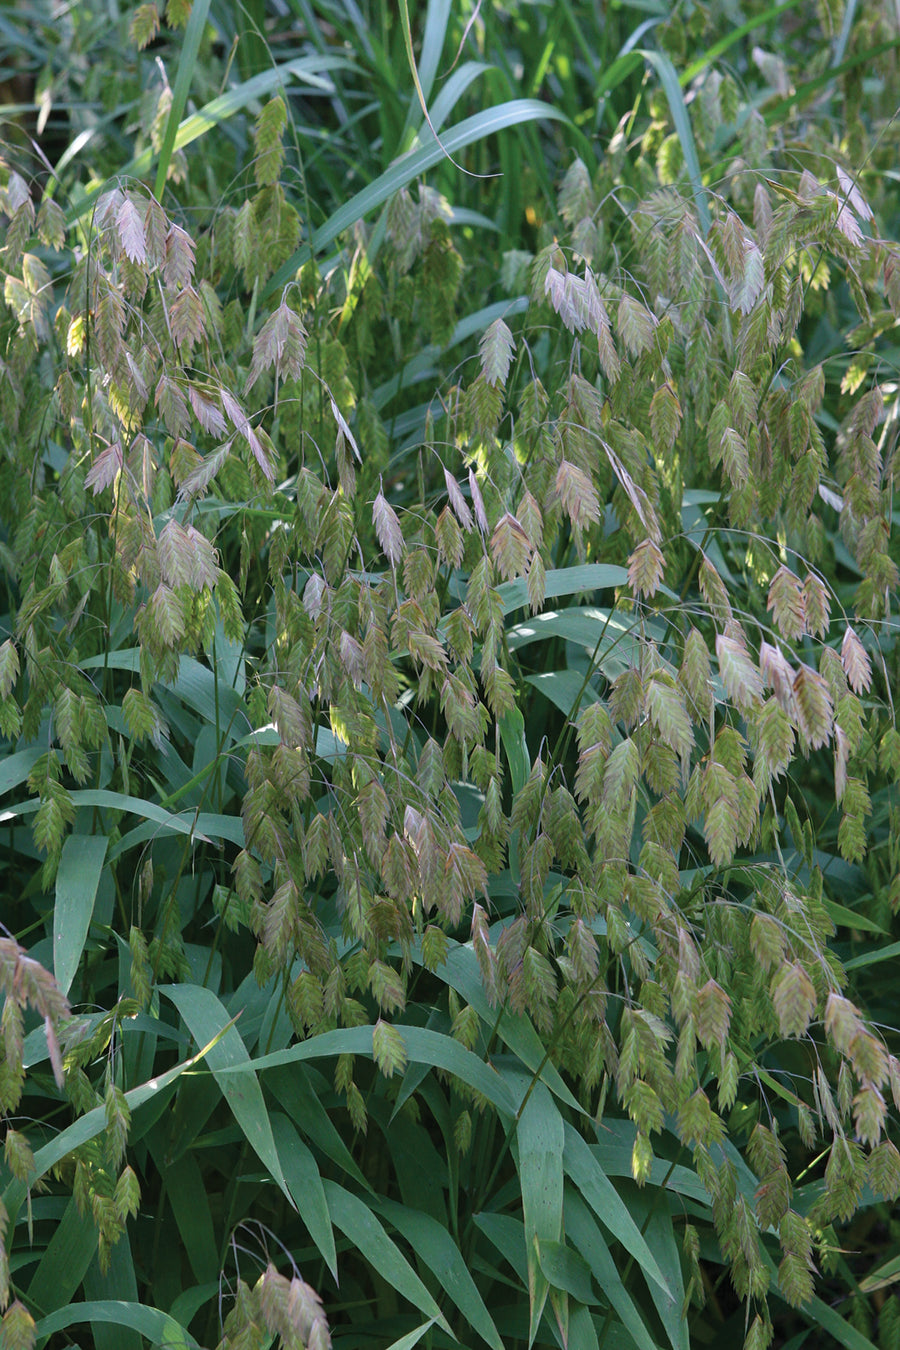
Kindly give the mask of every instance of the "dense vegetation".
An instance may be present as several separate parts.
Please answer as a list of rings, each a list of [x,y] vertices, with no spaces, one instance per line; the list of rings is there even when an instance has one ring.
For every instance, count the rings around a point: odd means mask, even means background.
[[[900,339],[898,14],[893,0],[595,4],[304,0],[54,7],[42,0],[0,15],[6,103],[0,173],[0,807],[3,1163],[0,1167],[0,1347],[471,1347],[684,1350],[694,1346],[900,1348],[897,972],[900,848],[895,457]]]

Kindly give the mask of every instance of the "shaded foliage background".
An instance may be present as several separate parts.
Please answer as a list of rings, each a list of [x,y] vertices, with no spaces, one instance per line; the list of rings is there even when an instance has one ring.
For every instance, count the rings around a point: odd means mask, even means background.
[[[893,997],[897,876],[893,494],[900,261],[896,194],[897,14],[891,3],[674,6],[315,4],[172,4],[9,11],[0,16],[9,79],[2,195],[4,296],[0,482],[0,788],[3,794],[2,1345],[585,1345],[897,1345],[899,1156],[888,1105],[900,1095]]]

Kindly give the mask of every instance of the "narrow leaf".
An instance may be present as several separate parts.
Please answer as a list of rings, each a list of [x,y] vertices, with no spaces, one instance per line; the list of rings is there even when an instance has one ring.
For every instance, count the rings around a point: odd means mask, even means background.
[[[337,1259],[334,1237],[323,1182],[313,1154],[302,1140],[291,1122],[278,1111],[271,1116],[274,1140],[282,1166],[287,1186],[310,1235],[336,1281],[338,1277]]]
[[[529,1344],[533,1344],[549,1290],[548,1281],[540,1270],[539,1245],[544,1240],[560,1242],[563,1231],[563,1170],[564,1124],[559,1109],[547,1088],[541,1083],[536,1083],[522,1109],[517,1126],[518,1164],[521,1185],[527,1249],[530,1313]]]
[[[269,1116],[258,1080],[252,1069],[247,1049],[226,1010],[213,992],[201,985],[167,985],[165,992],[175,1005],[199,1047],[210,1046],[206,1055],[209,1066],[245,1137],[285,1195],[290,1199],[290,1193],[283,1174]],[[227,1073],[237,1067],[243,1070],[239,1078]]]
[[[327,1180],[323,1183],[330,1213],[334,1223],[379,1273],[381,1277],[406,1299],[450,1334],[450,1329],[437,1304],[366,1202],[332,1181]]]
[[[90,924],[108,842],[105,836],[70,835],[64,842],[57,875],[53,920],[54,975],[63,993],[68,993],[81,959]]]

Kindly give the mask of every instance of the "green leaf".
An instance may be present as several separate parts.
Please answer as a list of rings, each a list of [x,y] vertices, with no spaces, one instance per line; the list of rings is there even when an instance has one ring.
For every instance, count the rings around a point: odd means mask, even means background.
[[[503,1115],[512,1116],[515,1112],[512,1095],[501,1075],[451,1037],[427,1028],[406,1025],[402,1033],[410,1063],[422,1063],[455,1075],[468,1085],[484,1095]],[[238,1076],[314,1059],[357,1054],[373,1057],[373,1027],[366,1026],[325,1032],[303,1042],[245,1063],[231,1065],[220,1070],[222,1077]]]
[[[80,962],[90,924],[108,842],[104,836],[96,835],[90,836],[73,834],[66,839],[62,849],[56,882],[53,924],[54,975],[63,994],[68,993]]]
[[[711,45],[679,75],[679,83],[685,88],[707,67],[712,64],[725,52],[754,30],[770,23],[784,13],[799,7],[800,0],[785,0],[785,2],[775,5],[755,15],[743,24],[730,28],[726,35]]]
[[[596,660],[597,666],[612,680],[626,669],[641,666],[642,640],[647,637],[656,639],[660,629],[654,620],[639,621],[622,612],[588,606],[573,606],[559,611],[549,610],[512,625],[507,631],[507,640],[511,651],[535,642],[558,637],[577,643]],[[669,669],[664,662],[661,668]]]
[[[315,233],[310,244],[302,247],[276,272],[267,285],[263,298],[280,291],[309,258],[319,253],[337,237],[445,157],[470,144],[509,127],[540,119],[567,121],[565,114],[549,105],[529,99],[516,99],[482,111],[456,125],[443,135],[441,143],[424,147],[402,158],[337,210]]]
[[[216,1280],[221,1270],[209,1200],[203,1176],[194,1154],[189,1149],[173,1160],[166,1158],[166,1148],[157,1144],[158,1134],[150,1133],[150,1151],[161,1177],[164,1177],[168,1198],[183,1248],[195,1278],[203,1284]]]
[[[353,1195],[335,1182],[326,1180],[324,1184],[326,1199],[333,1223],[337,1226],[388,1283],[400,1294],[449,1333],[450,1328],[436,1303],[365,1201]]]
[[[822,1300],[814,1296],[804,1306],[804,1311],[814,1323],[848,1350],[876,1350],[874,1343],[855,1327],[844,1319],[840,1314]],[[764,1245],[760,1249],[763,1261],[770,1274],[772,1284],[776,1290],[778,1286],[777,1270],[774,1263]]]
[[[29,1299],[44,1311],[53,1312],[62,1308],[72,1297],[80,1285],[94,1257],[98,1242],[98,1231],[91,1213],[80,1214],[75,1199],[68,1201],[65,1211],[40,1259],[29,1286]]]
[[[583,1198],[591,1207],[604,1226],[636,1260],[649,1281],[654,1282],[663,1294],[669,1298],[671,1292],[657,1262],[628,1207],[604,1171],[600,1161],[574,1127],[566,1123],[563,1167]]]
[[[576,716],[581,706],[596,703],[599,697],[595,689],[585,682],[584,676],[575,670],[563,669],[525,676],[525,681],[539,692],[564,713],[568,719]]]
[[[287,85],[293,78],[323,93],[334,93],[334,84],[322,77],[322,72],[354,69],[354,62],[343,56],[317,53],[278,65],[246,80],[212,100],[180,123],[173,140],[172,153],[190,144],[220,124],[272,91]],[[148,148],[128,162],[120,171],[121,178],[147,178],[153,162],[153,149]],[[68,213],[66,219],[70,223],[87,215],[105,188],[105,185],[84,195]],[[314,129],[296,127],[311,137],[321,134]]]
[[[6,755],[0,761],[0,796],[12,790],[26,780],[33,767],[45,752],[43,748],[39,746],[32,747]]]
[[[226,1010],[212,991],[197,985],[167,985],[163,991],[175,1005],[199,1047],[204,1048],[208,1064],[245,1137],[284,1194],[291,1198],[282,1170],[266,1105],[245,1045]],[[236,1068],[242,1070],[239,1077],[228,1071]]]
[[[666,95],[691,182],[700,223],[704,235],[709,231],[711,221],[706,192],[702,180],[701,172],[689,116],[678,77],[669,57],[662,53],[639,48],[640,55],[654,67]]]
[[[122,836],[109,852],[108,862],[112,862],[137,844],[172,833],[191,835],[196,843],[219,839],[228,841],[242,848],[246,845],[241,817],[200,812],[194,813],[187,812],[169,816],[167,821],[155,823],[152,815],[147,811],[148,820]],[[203,780],[213,766],[209,765],[198,777],[198,782]]]
[[[507,1215],[485,1212],[474,1215],[475,1225],[484,1233],[513,1268],[522,1283],[527,1282],[527,1268],[525,1248],[525,1230],[522,1222]]]
[[[650,1284],[650,1293],[674,1350],[690,1350],[689,1324],[683,1315],[685,1295],[680,1255],[668,1202],[662,1195],[658,1203],[644,1192],[640,1198],[644,1206],[649,1209],[649,1217],[642,1223],[642,1229],[664,1273],[670,1293],[665,1293],[655,1284]]]
[[[302,1134],[365,1189],[370,1185],[357,1165],[345,1143],[318,1097],[307,1073],[302,1067],[292,1064],[269,1072],[267,1085]]]
[[[271,1115],[273,1134],[288,1188],[310,1235],[336,1281],[338,1280],[337,1259],[333,1232],[322,1179],[314,1156],[300,1138],[292,1123],[284,1116],[276,1112]]]
[[[402,1235],[419,1257],[437,1276],[444,1290],[479,1336],[496,1350],[503,1350],[503,1343],[489,1312],[461,1254],[445,1226],[430,1216],[410,1206],[380,1199],[372,1204]]]
[[[91,1110],[56,1135],[34,1154],[34,1172],[30,1180],[32,1185],[71,1152],[98,1136],[107,1128],[106,1108],[102,1105]],[[201,1052],[125,1093],[125,1100],[132,1114],[142,1105],[164,1099],[165,1089],[178,1079],[184,1072],[202,1060],[205,1052]],[[2,1200],[10,1214],[15,1213],[25,1198],[26,1189],[23,1183],[14,1180],[8,1184],[2,1195]]]
[[[86,1323],[106,1323],[135,1330],[156,1346],[164,1346],[168,1350],[199,1350],[198,1344],[186,1329],[171,1316],[154,1307],[143,1304],[114,1300],[100,1300],[67,1305],[38,1321],[34,1332],[39,1341],[71,1326]]]
[[[431,1319],[420,1326],[392,1343],[387,1350],[413,1350],[413,1348],[430,1329],[434,1324],[434,1319]]]
[[[822,902],[823,906],[836,926],[854,930],[885,934],[886,930],[871,918],[836,902],[823,897]]]
[[[98,1254],[87,1271],[82,1286],[84,1298],[89,1301],[119,1300],[138,1303],[137,1282],[130,1243],[126,1235],[116,1243],[108,1254],[108,1268],[101,1272]],[[143,1341],[134,1328],[115,1327],[105,1322],[92,1323],[93,1350],[142,1350]],[[169,1310],[173,1317],[184,1325],[188,1324],[174,1309]]]
[[[548,1281],[541,1271],[539,1255],[541,1241],[560,1242],[563,1231],[563,1168],[564,1124],[558,1108],[549,1091],[542,1083],[536,1082],[521,1109],[517,1125],[518,1163],[522,1195],[528,1267],[530,1314],[529,1345],[533,1344],[549,1290]]]
[[[156,687],[169,690],[179,699],[195,710],[211,726],[215,727],[230,740],[236,740],[250,724],[249,713],[239,694],[231,685],[236,672],[233,657],[221,669],[231,670],[232,679],[223,681],[218,663],[214,671],[192,657],[182,655],[179,659],[177,676],[173,681],[159,682]],[[87,658],[79,663],[79,668],[84,670],[108,668],[140,672],[140,649],[130,648],[95,657]]]
[[[803,1308],[818,1327],[820,1327],[848,1350],[876,1350],[873,1342],[839,1314],[835,1309],[817,1297],[813,1297]]]
[[[448,25],[452,10],[452,0],[428,0],[424,18],[424,31],[417,68],[422,93],[426,99],[430,98],[446,41]],[[410,97],[404,132],[404,149],[407,135],[414,126],[421,126],[423,121],[419,92],[417,89]],[[417,15],[417,30],[421,31],[422,19],[420,11]],[[434,107],[431,108],[431,119],[433,126],[437,125]]]
[[[510,769],[513,793],[518,794],[528,781],[531,765],[525,734],[524,717],[517,707],[502,715],[499,721],[500,736]]]
[[[866,1293],[872,1292],[889,1286],[900,1279],[900,1254],[891,1258],[860,1281],[860,1289]]]
[[[844,970],[860,969],[892,959],[900,954],[900,942],[894,942],[885,947],[877,948],[850,959],[844,963]]]
[[[68,794],[74,807],[98,807],[131,813],[143,817],[152,824],[140,838],[156,837],[162,832],[191,836],[195,841],[209,843],[212,838],[203,832],[200,823],[205,821],[219,838],[225,838],[244,846],[243,828],[239,818],[186,811],[177,815],[166,810],[153,801],[110,790],[98,789],[77,789]],[[38,811],[40,806],[38,798],[7,808],[7,817],[28,815]],[[113,861],[123,851],[121,842],[110,852],[109,861]],[[127,837],[131,843],[138,842],[136,833]]]
[[[552,1287],[566,1292],[582,1303],[589,1306],[597,1302],[592,1286],[590,1268],[582,1256],[564,1243],[547,1240],[538,1240],[538,1256],[542,1272]]]
[[[508,1048],[532,1074],[540,1073],[541,1081],[562,1101],[581,1115],[583,1110],[555,1067],[547,1058],[544,1043],[530,1020],[524,1015],[514,1015],[504,1010],[498,1019],[497,1010],[492,1008],[484,991],[477,959],[472,943],[456,944],[451,939],[445,962],[440,966],[436,974],[454,989],[473,1007],[487,1027],[496,1032]],[[421,949],[413,946],[414,960],[421,961]]]
[[[172,98],[160,150],[155,185],[155,195],[158,201],[162,201],[175,144],[176,134],[195,73],[198,54],[210,6],[210,0],[193,0],[190,15],[181,45],[177,74],[172,92]]]
[[[189,1326],[193,1318],[202,1307],[218,1297],[220,1286],[218,1278],[216,1281],[184,1290],[172,1303],[169,1312],[173,1319],[185,1326]]]
[[[565,1197],[566,1232],[570,1241],[586,1262],[599,1286],[603,1291],[631,1338],[636,1350],[660,1350],[647,1328],[619,1273],[599,1228],[581,1198],[572,1187],[567,1187]]]

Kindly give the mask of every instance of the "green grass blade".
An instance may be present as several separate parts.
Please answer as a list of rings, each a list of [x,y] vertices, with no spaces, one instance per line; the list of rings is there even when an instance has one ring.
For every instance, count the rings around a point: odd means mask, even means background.
[[[688,113],[679,79],[670,59],[662,53],[646,49],[640,49],[639,54],[652,65],[659,78],[666,96],[681,145],[685,163],[691,183],[701,228],[704,235],[708,232],[711,221],[706,191],[703,185],[698,156]]]
[[[494,133],[535,120],[567,121],[565,115],[548,104],[528,99],[516,99],[478,113],[451,128],[443,137],[441,144],[426,146],[402,158],[335,212],[314,234],[311,242],[297,251],[271,278],[263,294],[265,298],[282,289],[310,257],[318,253],[342,233],[383,203],[390,197],[445,158],[442,148],[451,154]]]
[[[136,845],[165,833],[193,834],[194,840],[226,840],[242,848],[246,845],[241,817],[219,814],[186,812],[179,816],[173,816],[164,829],[160,830],[159,825],[148,822],[125,834],[109,852],[110,863]],[[200,781],[208,775],[209,769],[200,777]],[[172,821],[182,822],[172,826]]]
[[[420,1326],[392,1343],[387,1350],[413,1350],[413,1348],[430,1329],[434,1324],[433,1319],[424,1323]]]
[[[773,6],[733,29],[711,45],[702,55],[691,63],[679,76],[679,83],[685,87],[699,74],[744,37],[787,12],[798,7],[801,0],[784,0],[784,2]]]
[[[508,764],[513,791],[515,797],[523,789],[530,775],[531,763],[525,732],[524,716],[517,706],[505,713],[498,721],[499,738]],[[514,877],[518,880],[520,873],[520,831],[512,830],[509,842],[509,868]]]
[[[416,354],[403,368],[400,373],[374,390],[371,398],[376,408],[382,409],[401,389],[406,389],[423,378],[431,378],[434,373],[433,363],[442,351],[449,350],[485,328],[497,318],[504,318],[526,312],[530,303],[527,297],[519,297],[509,301],[501,301],[468,315],[459,321],[445,347],[441,348],[430,344]]]
[[[465,63],[452,73],[431,106],[431,120],[435,129],[439,131],[463,95],[472,83],[491,68],[487,63],[470,61]],[[421,133],[416,137],[416,143],[421,144]]]
[[[565,1197],[566,1234],[569,1240],[587,1263],[594,1277],[629,1335],[636,1350],[660,1350],[648,1329],[631,1295],[625,1286],[600,1230],[580,1196],[572,1187],[567,1187]]]
[[[42,746],[33,746],[26,749],[9,754],[0,759],[0,797],[25,781],[34,765],[45,751]]]
[[[62,849],[56,881],[53,917],[53,948],[54,974],[62,992],[68,994],[82,955],[90,924],[108,842],[105,836],[72,834],[66,840]]]
[[[52,1168],[75,1150],[101,1134],[107,1127],[105,1106],[101,1105],[86,1113],[52,1138],[34,1153],[34,1170],[29,1179],[31,1187]],[[166,1089],[186,1071],[202,1061],[209,1047],[205,1047],[203,1051],[125,1093],[125,1099],[132,1115],[142,1106],[163,1100]],[[26,1197],[26,1185],[15,1179],[7,1184],[1,1198],[10,1215],[14,1215]]]
[[[224,838],[243,847],[243,830],[237,817],[189,811],[176,815],[149,800],[106,789],[76,789],[70,795],[74,807],[97,807],[129,813],[142,817],[153,824],[140,838],[156,837],[160,832],[190,836],[201,842],[210,842],[213,837]],[[32,814],[40,808],[39,798],[6,808],[5,819]],[[122,851],[120,846],[110,852],[110,862]],[[210,835],[204,833],[202,821],[213,831]]]
[[[515,1109],[510,1091],[500,1074],[451,1037],[427,1028],[403,1026],[402,1035],[409,1062],[422,1063],[455,1075],[470,1086],[487,1097],[503,1115],[512,1116]],[[283,1050],[271,1053],[254,1060],[230,1065],[219,1071],[223,1079],[320,1058],[334,1057],[343,1054],[358,1054],[372,1057],[373,1027],[367,1026],[326,1032]]]
[[[892,1257],[887,1261],[860,1281],[860,1289],[864,1292],[874,1292],[881,1289],[886,1288],[900,1280],[900,1255]]]
[[[242,71],[254,73],[261,71],[271,59],[263,32],[265,20],[266,0],[241,0],[236,36],[238,40],[237,57]]]
[[[376,1205],[378,1212],[396,1228],[421,1259],[439,1279],[443,1288],[478,1335],[495,1350],[504,1350],[502,1341],[492,1318],[461,1254],[445,1226],[430,1216],[408,1206],[391,1201],[379,1200]]]
[[[549,569],[546,574],[545,597],[550,599],[625,586],[628,582],[626,568],[611,564],[585,564],[559,569]],[[502,600],[504,616],[515,610],[529,605],[526,580],[521,577],[512,581],[503,583],[496,588]]]
[[[334,84],[322,78],[324,72],[354,69],[355,63],[344,56],[316,54],[287,62],[252,77],[210,101],[195,113],[185,118],[177,125],[169,158],[178,150],[185,147],[244,109],[248,104],[285,85],[293,78],[323,93],[334,93]],[[148,148],[132,158],[117,172],[119,178],[146,178],[152,168],[153,150]],[[79,196],[67,213],[66,219],[69,224],[86,216],[106,187],[101,186]],[[320,135],[307,129],[309,135]],[[62,159],[56,170],[61,171]]]
[[[832,63],[834,67],[840,66],[843,62],[856,16],[857,0],[847,0],[844,12],[841,30],[835,45]]]
[[[427,95],[423,86],[413,47],[408,0],[399,0],[400,18],[409,69],[412,76],[416,95],[426,122],[444,154],[452,163],[452,156],[440,140],[431,118],[427,104]],[[446,0],[430,0],[426,23],[426,27],[431,27],[433,34],[428,53],[429,61],[434,67],[435,72],[443,41],[443,34],[446,30],[446,20],[449,15],[449,7]]]
[[[98,1231],[92,1215],[88,1212],[80,1214],[74,1196],[68,1203],[65,1212],[40,1260],[29,1285],[28,1297],[37,1306],[48,1312],[55,1312],[69,1302],[79,1287],[96,1253],[98,1242]]]
[[[164,1179],[169,1202],[183,1249],[195,1277],[200,1284],[218,1279],[220,1264],[210,1206],[202,1173],[192,1152],[186,1151],[173,1161],[166,1159],[165,1148],[157,1147],[154,1140],[150,1145],[152,1155],[160,1175]]]
[[[336,1281],[338,1277],[335,1242],[322,1179],[313,1155],[300,1138],[295,1128],[287,1117],[277,1112],[271,1115],[273,1133],[287,1185],[306,1228]]]
[[[894,958],[900,955],[900,942],[895,942],[885,947],[877,948],[850,959],[844,963],[844,970],[862,969]]]
[[[605,1119],[598,1131],[599,1142],[591,1147],[591,1154],[597,1158],[604,1173],[609,1177],[617,1176],[631,1179],[633,1149],[637,1131],[633,1122],[627,1119]],[[664,1158],[654,1157],[648,1183],[682,1195],[703,1208],[709,1208],[710,1198],[703,1184],[693,1169],[680,1164],[673,1165]],[[736,1151],[727,1150],[730,1161],[738,1168],[738,1186],[749,1199],[754,1195],[758,1182]]]
[[[599,1161],[574,1127],[566,1123],[563,1162],[564,1170],[603,1225],[634,1257],[649,1281],[653,1281],[664,1295],[670,1296],[671,1292],[655,1258],[626,1204],[603,1170]]]
[[[576,715],[582,705],[591,704],[599,700],[599,696],[590,684],[586,685],[582,674],[575,670],[563,669],[525,676],[525,682],[543,695],[569,719]]]
[[[524,1225],[521,1221],[508,1215],[489,1212],[482,1212],[473,1216],[475,1225],[489,1240],[510,1264],[524,1286],[527,1286],[527,1269]]]
[[[163,991],[173,1002],[199,1047],[210,1046],[206,1054],[208,1064],[247,1141],[256,1153],[287,1198],[291,1199],[283,1173],[261,1087],[251,1065],[249,1054],[227,1011],[213,992],[198,985],[167,985]],[[236,1068],[242,1070],[239,1078],[228,1072]]]
[[[642,56],[638,50],[630,49],[621,52],[603,73],[598,82],[597,93],[598,99],[624,81],[642,64]]]
[[[348,58],[334,55],[320,56],[300,57],[272,68],[250,78],[207,103],[196,113],[184,119],[178,127],[172,150],[183,148],[248,106],[251,102],[262,99],[272,92],[284,88],[292,78],[324,94],[333,94],[334,86],[331,81],[323,78],[325,72],[355,69],[355,63]],[[298,126],[297,131],[302,133],[303,128]]]
[[[541,1079],[557,1098],[582,1115],[582,1108],[563,1080],[554,1065],[547,1059],[544,1042],[527,1016],[504,1012],[498,1022],[496,1009],[491,1006],[484,991],[476,955],[471,943],[455,944],[451,939],[446,960],[436,973],[473,1007],[487,1027],[493,1030],[496,1024],[497,1033],[508,1048],[532,1074],[540,1073]],[[414,946],[414,960],[421,959]]]
[[[816,1325],[827,1333],[848,1350],[876,1350],[874,1343],[828,1304],[817,1297],[813,1297],[809,1302],[804,1305],[804,1309]]]
[[[431,95],[441,58],[452,8],[452,0],[429,0],[426,12],[421,51],[417,65],[418,88],[411,98],[402,139],[404,143],[417,118],[417,110],[422,107],[418,95],[427,101]],[[407,56],[409,61],[411,50],[411,33],[408,45],[406,28],[404,28],[404,42],[407,47]]]
[[[597,1301],[591,1283],[591,1272],[587,1263],[581,1255],[563,1242],[546,1240],[538,1242],[538,1256],[542,1272],[550,1284],[556,1289],[563,1290],[584,1305],[589,1306]]]
[[[175,1298],[169,1309],[170,1315],[178,1322],[185,1326],[189,1326],[194,1317],[201,1308],[218,1297],[220,1290],[220,1283],[218,1277],[215,1282],[211,1282],[201,1286],[194,1286],[185,1290]]]
[[[168,1350],[199,1350],[198,1344],[185,1328],[170,1315],[154,1307],[143,1304],[114,1300],[99,1300],[68,1305],[39,1320],[35,1327],[35,1337],[38,1342],[58,1332],[83,1323],[106,1323],[119,1327],[133,1329],[150,1341],[152,1345],[164,1347]]]
[[[679,1247],[674,1230],[671,1212],[663,1195],[661,1203],[654,1203],[645,1191],[642,1197],[645,1210],[649,1210],[649,1217],[642,1223],[642,1230],[664,1274],[670,1292],[665,1293],[654,1283],[649,1286],[651,1296],[665,1329],[673,1350],[690,1350],[689,1326],[683,1315],[685,1292]]]
[[[860,913],[827,898],[823,898],[823,905],[835,925],[853,930],[871,932],[886,935],[886,930],[874,920]]]
[[[576,1304],[571,1308],[569,1331],[569,1344],[576,1350],[600,1350],[599,1341],[590,1310],[587,1306],[580,1306]]]
[[[513,792],[517,796],[526,784],[530,773],[531,765],[525,734],[525,724],[523,715],[518,708],[514,708],[499,719],[499,727],[500,737],[510,770]]]
[[[877,1350],[873,1342],[824,1301],[815,1296],[803,1305],[804,1311],[812,1323],[830,1336],[847,1350]],[[769,1272],[773,1289],[778,1290],[777,1270],[775,1264],[766,1248],[762,1245],[761,1252],[763,1260]]]
[[[172,92],[172,99],[160,150],[155,187],[155,197],[161,202],[174,149],[176,134],[194,77],[199,49],[210,5],[210,0],[194,0],[185,30],[175,83]]]
[[[404,1298],[449,1333],[450,1329],[437,1304],[399,1249],[389,1236],[369,1205],[334,1182],[325,1180],[324,1184],[326,1197],[332,1220],[336,1225],[389,1284]]]
[[[93,1261],[86,1274],[82,1286],[84,1298],[89,1301],[119,1300],[134,1303],[138,1303],[138,1286],[130,1242],[127,1235],[116,1243],[108,1254],[108,1267],[104,1272],[100,1270],[99,1256]],[[93,1350],[142,1350],[143,1343],[141,1337],[133,1328],[115,1327],[105,1321],[92,1324]]]
[[[782,122],[787,114],[793,109],[802,105],[804,101],[818,90],[830,84],[840,75],[861,65],[871,65],[881,56],[900,47],[900,38],[895,38],[878,44],[843,60],[839,65],[833,66],[823,73],[797,86],[789,95],[767,102],[762,109],[763,116],[768,125],[776,125]]]
[[[267,1078],[267,1086],[282,1106],[293,1124],[326,1156],[364,1188],[370,1185],[357,1165],[345,1143],[319,1099],[304,1069],[296,1064],[271,1070]]]
[[[238,738],[250,725],[250,718],[246,706],[235,688],[221,679],[209,667],[192,657],[181,655],[178,666],[178,673],[175,679],[155,686],[169,691],[199,714],[209,725],[216,726],[218,722],[230,738]],[[136,648],[129,648],[101,656],[88,658],[78,663],[81,670],[108,668],[136,672],[140,671],[140,651]]]
[[[526,1237],[530,1312],[529,1346],[534,1342],[549,1290],[549,1282],[540,1269],[539,1244],[544,1241],[560,1242],[563,1231],[563,1170],[564,1124],[558,1108],[547,1088],[542,1083],[535,1083],[521,1110],[517,1126],[518,1158]]]

